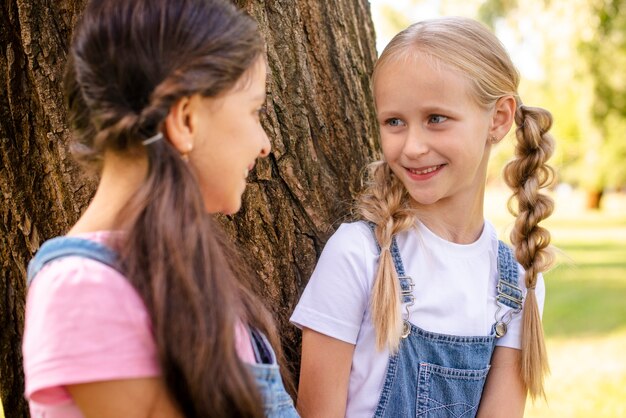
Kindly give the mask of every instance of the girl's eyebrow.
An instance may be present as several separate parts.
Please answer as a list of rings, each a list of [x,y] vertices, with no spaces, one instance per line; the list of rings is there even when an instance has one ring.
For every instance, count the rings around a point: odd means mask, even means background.
[[[418,110],[423,113],[434,114],[459,115],[459,110],[453,106],[449,106],[436,104],[426,104],[426,105],[418,107]]]
[[[440,114],[449,115],[453,116],[458,114],[458,111],[456,111],[450,107],[435,105],[426,105],[422,107],[416,107],[410,112],[405,109],[383,108],[379,109],[377,113],[379,117],[381,116],[400,115],[417,111],[424,114]]]

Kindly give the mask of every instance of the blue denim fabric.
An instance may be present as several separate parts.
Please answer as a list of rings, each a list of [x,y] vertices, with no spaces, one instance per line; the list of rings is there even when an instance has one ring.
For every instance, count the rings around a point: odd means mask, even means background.
[[[523,292],[518,286],[518,264],[514,256],[512,249],[499,240],[498,251],[498,270],[500,282],[498,284],[498,301],[507,306],[518,311],[522,309]]]
[[[56,259],[71,256],[80,256],[98,261],[117,270],[117,255],[111,248],[99,243],[85,239],[72,237],[57,237],[44,242],[34,257],[29,263],[27,273],[27,282],[29,286],[44,265]]]
[[[466,418],[475,417],[480,401],[496,342],[495,323],[489,336],[457,336],[441,334],[426,331],[412,324],[410,334],[401,340],[398,353],[390,357],[383,387],[374,417],[396,418],[411,417],[435,418],[462,417]],[[498,252],[498,296],[510,296],[497,299],[515,310],[521,309],[522,292],[518,287],[518,266],[510,248],[499,241]],[[405,276],[402,259],[394,236],[390,249],[398,277]],[[374,231],[374,224],[369,224],[370,228]]]
[[[274,364],[252,364],[248,366],[255,380],[264,404],[265,416],[269,418],[295,418],[299,417],[292,400],[290,396],[286,391],[283,384],[278,365]]]
[[[291,398],[284,387],[273,349],[265,337],[257,331],[251,331],[252,341],[257,361],[268,363],[249,365],[249,369],[257,385],[264,403],[265,413],[268,418],[295,418],[299,416],[296,411]],[[118,270],[117,260],[118,256],[112,249],[106,246],[86,239],[70,237],[58,237],[45,242],[40,248],[35,256],[30,262],[28,268],[28,284],[30,285],[37,274],[49,261],[70,256],[79,256],[95,260]]]
[[[250,335],[257,364],[249,364],[248,367],[256,382],[264,404],[266,418],[295,418],[299,417],[294,406],[292,399],[285,389],[282,380],[274,351],[266,337],[261,333],[253,328],[250,328]]]
[[[381,396],[374,417],[407,417],[475,417],[495,344],[495,336],[493,332],[489,336],[479,337],[460,337],[429,332],[412,325],[410,335],[401,341],[399,352],[390,357],[388,368]]]

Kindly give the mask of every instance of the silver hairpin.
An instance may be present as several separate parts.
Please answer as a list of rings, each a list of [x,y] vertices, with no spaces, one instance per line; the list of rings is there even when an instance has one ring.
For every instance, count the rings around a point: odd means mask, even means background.
[[[160,132],[155,135],[142,141],[142,145],[146,146],[158,141],[162,139],[163,138],[163,134]]]

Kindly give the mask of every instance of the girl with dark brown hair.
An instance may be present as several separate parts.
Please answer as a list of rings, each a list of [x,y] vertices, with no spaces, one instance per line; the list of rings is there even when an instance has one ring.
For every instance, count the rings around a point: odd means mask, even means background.
[[[70,116],[77,140],[73,151],[99,171],[100,182],[92,202],[67,235],[45,242],[29,266],[29,287],[23,347],[27,397],[34,417],[295,417],[294,405],[284,388],[277,364],[282,357],[272,317],[250,290],[247,272],[209,214],[237,212],[248,174],[258,157],[267,157],[271,145],[259,122],[265,99],[266,67],[264,45],[254,21],[225,0],[93,0],[88,3],[74,35],[65,82]]]

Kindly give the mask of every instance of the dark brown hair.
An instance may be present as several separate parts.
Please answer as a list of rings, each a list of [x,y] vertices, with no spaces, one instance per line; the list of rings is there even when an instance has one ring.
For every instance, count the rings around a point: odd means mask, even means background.
[[[148,173],[144,183],[118,218],[119,224],[127,233],[120,247],[123,272],[141,295],[151,317],[163,376],[169,391],[186,417],[226,416],[263,417],[263,410],[259,393],[245,365],[238,357],[235,347],[235,327],[238,320],[257,328],[268,336],[278,354],[282,356],[271,316],[249,289],[250,275],[217,225],[206,213],[200,189],[192,171],[169,141],[162,140],[145,147],[149,163]],[[70,116],[77,140],[73,149],[83,161],[98,162],[106,150],[131,155],[144,150],[140,142],[160,131],[171,106],[180,98],[196,94],[211,97],[234,87],[264,52],[264,44],[254,21],[225,0],[92,0],[87,6],[75,33],[65,82]]]

